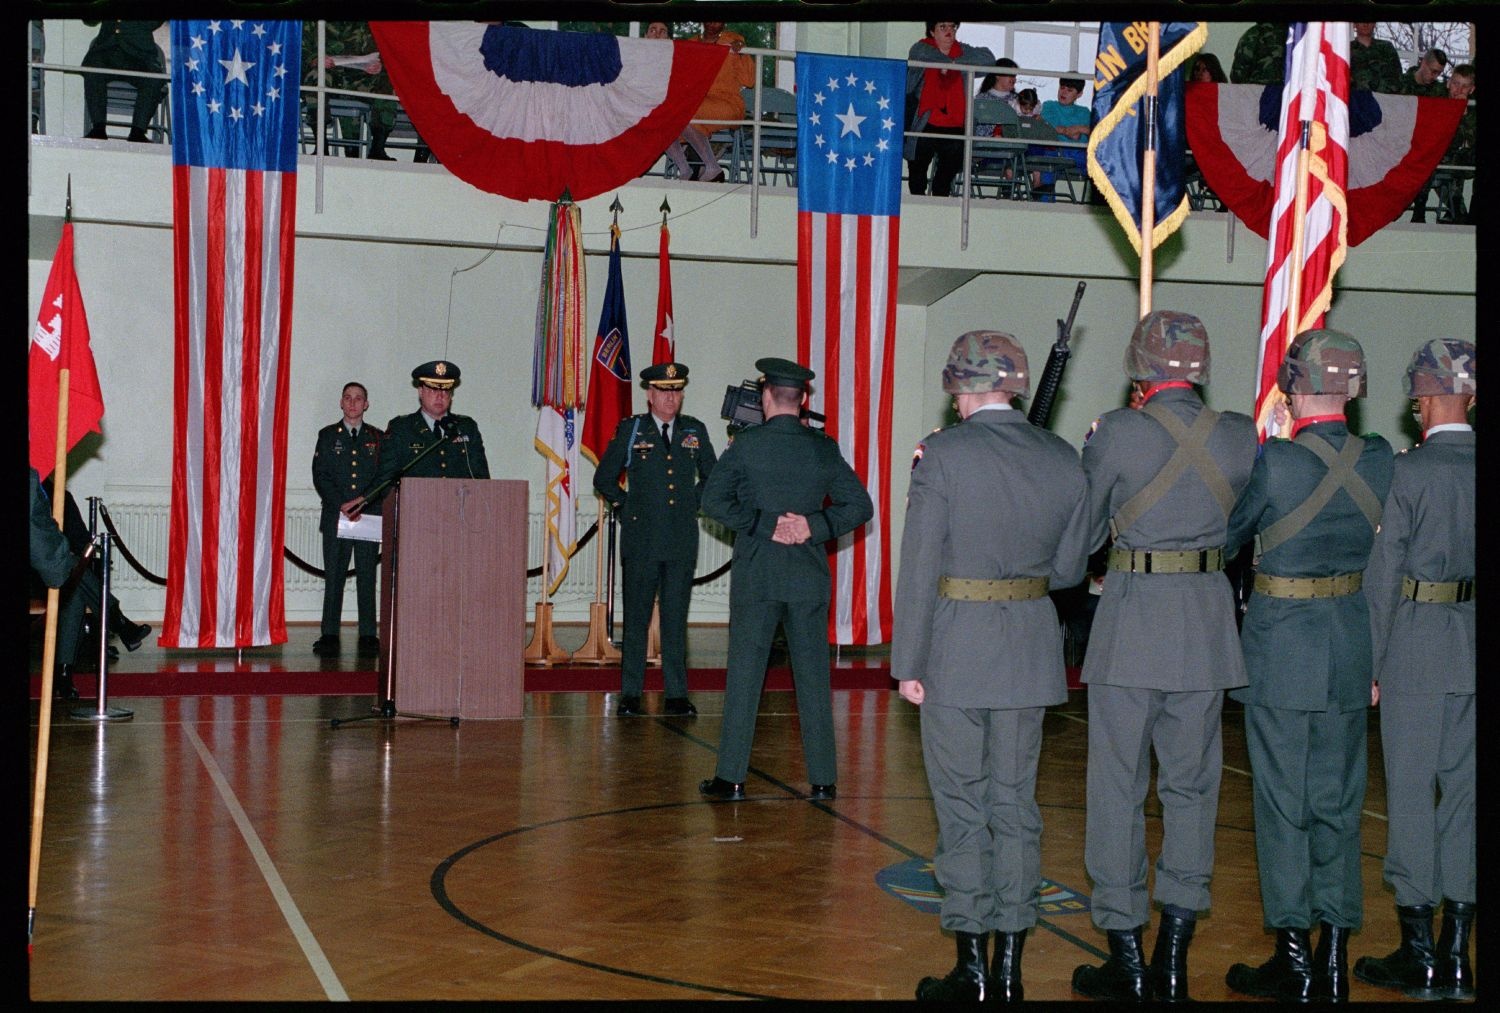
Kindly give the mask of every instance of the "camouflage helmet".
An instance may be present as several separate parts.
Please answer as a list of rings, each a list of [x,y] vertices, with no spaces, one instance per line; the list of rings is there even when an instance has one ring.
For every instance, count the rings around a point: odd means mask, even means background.
[[[1139,321],[1131,335],[1124,357],[1124,371],[1132,380],[1154,382],[1184,380],[1206,386],[1209,381],[1210,361],[1208,337],[1202,322],[1191,314],[1175,311],[1159,310],[1149,313]]]
[[[1278,369],[1277,385],[1285,394],[1341,394],[1351,398],[1366,394],[1366,364],[1362,347],[1351,335],[1332,329],[1312,329],[1299,334],[1288,348]]]
[[[1457,394],[1475,395],[1476,391],[1476,346],[1471,342],[1459,339],[1436,338],[1426,342],[1417,349],[1407,370],[1404,381],[1404,391],[1408,397],[1434,396]]]
[[[942,389],[949,394],[1003,392],[1024,396],[1028,395],[1030,383],[1026,353],[1017,340],[1010,335],[999,331],[977,330],[964,333],[954,342],[942,375]]]

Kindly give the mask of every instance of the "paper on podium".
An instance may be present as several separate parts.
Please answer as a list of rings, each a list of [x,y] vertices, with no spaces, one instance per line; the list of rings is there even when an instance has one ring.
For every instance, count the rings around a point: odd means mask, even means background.
[[[382,518],[378,515],[362,514],[356,521],[351,521],[341,514],[338,518],[336,535],[340,538],[380,542],[382,537]]]

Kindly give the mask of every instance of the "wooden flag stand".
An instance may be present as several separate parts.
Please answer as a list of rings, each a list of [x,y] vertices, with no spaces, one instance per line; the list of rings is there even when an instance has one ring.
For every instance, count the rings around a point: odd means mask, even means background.
[[[553,629],[553,605],[548,599],[549,572],[548,567],[549,554],[544,543],[541,580],[542,598],[536,603],[533,636],[523,653],[523,661],[529,665],[549,666],[567,661],[571,655],[556,644]]]
[[[596,589],[595,600],[590,604],[588,633],[585,643],[571,655],[574,662],[586,664],[619,664],[622,654],[611,642],[607,634],[603,580],[605,552],[602,535],[605,523],[605,508],[602,500],[598,500],[598,537],[599,549],[596,560]]]

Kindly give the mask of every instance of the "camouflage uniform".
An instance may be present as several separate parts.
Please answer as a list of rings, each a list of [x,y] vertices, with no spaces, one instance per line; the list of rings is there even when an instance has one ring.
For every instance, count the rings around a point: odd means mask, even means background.
[[[974,409],[963,422],[926,437],[913,466],[896,591],[892,673],[897,680],[921,682],[924,696],[920,709],[923,756],[940,830],[933,869],[943,890],[941,928],[972,937],[998,931],[996,961],[1010,947],[1009,975],[1018,983],[1020,950],[1026,930],[1037,923],[1042,821],[1034,796],[1045,708],[1066,701],[1066,679],[1057,612],[1046,591],[1074,586],[1084,578],[1089,534],[1085,477],[1075,449],[1003,402]],[[975,330],[956,340],[941,378],[944,391],[955,394],[1000,391],[1025,397],[1029,388],[1025,352],[1010,334]],[[918,998],[961,998],[931,983]],[[997,973],[989,988],[1005,988]]]
[[[325,56],[342,57],[378,53],[378,47],[368,23],[356,21],[327,21],[325,29]],[[359,66],[337,66],[324,72],[326,87],[376,94],[392,95],[394,91],[383,61],[381,70],[372,76]],[[397,106],[393,101],[371,100],[371,140],[370,158],[383,158],[385,142],[391,131]],[[303,47],[304,85],[316,85],[317,79],[318,37],[316,19],[303,22]],[[312,117],[317,113],[310,94],[307,98]]]
[[[1305,424],[1295,438],[1267,440],[1229,522],[1227,544],[1230,552],[1255,539],[1258,574],[1241,635],[1249,685],[1229,695],[1242,703],[1253,782],[1255,840],[1264,922],[1277,931],[1276,956],[1265,965],[1234,964],[1227,977],[1230,987],[1245,994],[1295,1000],[1348,998],[1347,938],[1363,922],[1360,823],[1367,779],[1366,727],[1371,691],[1370,620],[1360,581],[1391,480],[1393,450],[1381,436],[1355,436],[1342,418]],[[1362,349],[1353,337],[1331,330],[1312,330],[1300,334],[1285,353],[1277,383],[1285,394],[1361,395],[1366,371]],[[1310,515],[1299,519],[1344,465],[1353,468]],[[1305,961],[1311,928],[1322,925],[1318,948],[1310,967]]]
[[[1438,77],[1425,85],[1417,82],[1415,75],[1419,66],[1413,66],[1402,74],[1397,83],[1396,94],[1444,98],[1448,97],[1446,84]]]
[[[1282,84],[1285,73],[1285,50],[1287,27],[1285,23],[1262,23],[1254,23],[1241,37],[1236,46],[1230,74],[1230,82],[1248,84]]]
[[[1399,57],[1395,48],[1389,41],[1374,38],[1368,47],[1352,39],[1349,46],[1350,62],[1351,88],[1361,89],[1384,93],[1398,93],[1402,71]]]
[[[1476,550],[1475,433],[1466,423],[1427,431],[1420,445],[1395,457],[1394,480],[1366,571],[1365,587],[1372,619],[1374,673],[1380,688],[1379,712],[1387,796],[1388,836],[1383,878],[1391,885],[1401,926],[1402,947],[1385,958],[1360,958],[1354,973],[1363,980],[1386,987],[1411,987],[1421,998],[1472,996],[1473,984],[1468,965],[1468,939],[1476,898],[1476,617],[1473,589]],[[1406,393],[1412,397],[1476,394],[1476,349],[1470,341],[1434,338],[1418,348],[1406,375]],[[1432,917],[1440,899],[1444,905],[1442,933],[1433,954]]]
[[[1089,723],[1085,860],[1095,887],[1091,901],[1093,922],[1108,933],[1111,957],[1101,968],[1086,965],[1074,971],[1074,990],[1102,999],[1186,998],[1186,953],[1199,911],[1208,908],[1222,753],[1220,716],[1224,690],[1246,684],[1231,587],[1222,569],[1229,513],[1250,476],[1258,444],[1253,419],[1236,412],[1211,413],[1191,385],[1209,382],[1208,336],[1196,316],[1155,310],[1137,324],[1124,358],[1130,379],[1155,384],[1141,408],[1112,410],[1097,421],[1082,453],[1093,527],[1090,547],[1115,538],[1084,661]],[[1144,808],[1154,749],[1158,765],[1164,829],[1153,894],[1164,908],[1149,976],[1142,965],[1141,936],[1150,914]]]

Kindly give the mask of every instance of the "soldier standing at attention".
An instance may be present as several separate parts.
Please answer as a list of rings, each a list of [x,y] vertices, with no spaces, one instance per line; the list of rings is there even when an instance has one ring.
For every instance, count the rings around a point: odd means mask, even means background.
[[[357,496],[376,469],[383,432],[379,428],[362,422],[369,403],[366,389],[362,383],[350,382],[341,391],[342,420],[319,430],[312,464],[313,482],[322,504],[319,529],[323,537],[325,583],[320,636],[313,646],[314,653],[325,657],[339,654],[339,632],[348,564],[352,553],[355,565],[358,615],[358,648],[361,653],[379,653],[375,603],[378,542],[340,538],[336,530],[342,504],[352,496]]]
[[[1393,887],[1401,937],[1400,948],[1383,958],[1364,957],[1355,962],[1354,975],[1367,983],[1421,998],[1470,999],[1476,994],[1468,947],[1477,903],[1476,846],[1475,436],[1467,417],[1476,397],[1476,347],[1460,339],[1432,339],[1416,350],[1404,381],[1423,433],[1420,445],[1395,457],[1394,479],[1366,573],[1366,593],[1370,604],[1387,796],[1388,838],[1383,878]],[[1434,951],[1432,920],[1439,901],[1443,908],[1440,934]]]
[[[1067,700],[1066,678],[1058,616],[1048,591],[1077,585],[1084,578],[1090,532],[1085,478],[1076,450],[1061,438],[1030,424],[1010,400],[1029,393],[1026,353],[1010,334],[975,330],[956,339],[942,374],[942,389],[954,396],[961,423],[933,434],[918,446],[912,473],[901,552],[891,669],[903,698],[920,707],[923,758],[940,829],[934,871],[944,891],[940,925],[955,934],[959,959],[947,977],[922,979],[915,993],[919,1000],[1023,1000],[1021,960],[1026,933],[1038,920],[1042,823],[1034,792],[1045,708]],[[995,931],[994,962],[986,969],[989,932]]]
[[[621,420],[594,473],[594,489],[620,513],[624,608],[621,695],[616,715],[641,715],[648,633],[653,603],[660,594],[660,627],[666,714],[681,716],[697,714],[688,697],[685,665],[687,617],[699,540],[698,515],[702,486],[717,460],[705,425],[696,418],[680,414],[689,368],[679,362],[652,365],[640,373],[650,412]],[[618,482],[623,472],[628,484],[623,490]]]
[[[390,419],[381,447],[378,467],[364,494],[344,503],[341,509],[351,519],[357,518],[367,501],[366,496],[378,488],[376,503],[390,490],[384,484],[435,443],[442,443],[405,474],[409,477],[462,478],[485,479],[490,478],[482,437],[473,418],[450,412],[454,388],[459,384],[461,373],[456,364],[443,360],[435,360],[416,367],[412,372],[412,384],[418,390],[419,411]]]
[[[1193,387],[1209,383],[1209,339],[1199,318],[1182,312],[1154,311],[1137,323],[1125,353],[1125,373],[1141,390],[1143,405],[1109,412],[1097,420],[1082,452],[1095,548],[1115,536],[1081,676],[1088,687],[1086,866],[1093,883],[1092,919],[1108,935],[1110,958],[1101,966],[1081,965],[1073,976],[1073,990],[1092,999],[1187,1001],[1186,957],[1199,910],[1208,909],[1222,759],[1221,716],[1224,689],[1246,685],[1232,591],[1223,569],[1228,517],[1249,479],[1258,444],[1253,420],[1243,414],[1208,410]],[[1149,917],[1144,803],[1150,779],[1153,748],[1158,762],[1157,793],[1162,805],[1164,836],[1156,867],[1154,896],[1162,905],[1162,918],[1149,970],[1143,961],[1142,936]]]
[[[1289,1001],[1347,1001],[1349,993],[1347,946],[1350,932],[1363,924],[1360,822],[1366,787],[1366,728],[1372,698],[1369,611],[1360,585],[1392,474],[1392,449],[1382,437],[1352,435],[1345,417],[1345,402],[1364,393],[1365,361],[1361,345],[1346,333],[1321,329],[1299,334],[1285,353],[1276,381],[1289,400],[1293,438],[1267,440],[1230,519],[1227,546],[1231,555],[1253,538],[1258,548],[1254,591],[1241,633],[1249,686],[1229,694],[1244,704],[1246,737],[1253,778],[1255,839],[1264,922],[1276,932],[1275,954],[1260,967],[1237,962],[1228,970],[1227,983],[1234,992]],[[1321,925],[1316,951],[1310,952],[1310,929]]]
[[[836,796],[836,764],[832,717],[828,639],[830,575],[824,544],[868,522],[874,506],[861,480],[842,457],[837,443],[821,431],[804,425],[799,414],[813,370],[782,358],[758,359],[764,422],[739,433],[714,468],[702,493],[703,512],[736,533],[732,557],[728,659],[723,722],[715,776],[700,783],[700,793],[715,799],[744,799],[754,727],[772,640],[778,626],[785,627],[811,799],[830,800]]]

